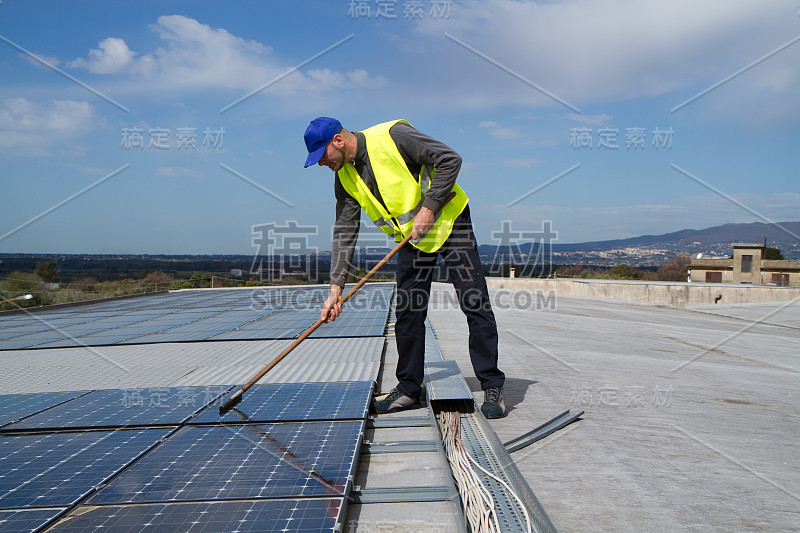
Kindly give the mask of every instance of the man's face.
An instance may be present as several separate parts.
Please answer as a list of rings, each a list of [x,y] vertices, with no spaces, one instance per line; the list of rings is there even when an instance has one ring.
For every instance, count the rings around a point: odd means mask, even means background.
[[[336,135],[327,146],[322,156],[318,162],[318,166],[328,166],[333,172],[337,172],[345,165],[345,149],[341,140],[341,136]]]

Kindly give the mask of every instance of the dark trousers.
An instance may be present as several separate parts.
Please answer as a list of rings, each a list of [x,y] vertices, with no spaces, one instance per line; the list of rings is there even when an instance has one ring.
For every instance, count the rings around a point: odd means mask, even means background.
[[[423,252],[409,244],[398,251],[396,341],[399,358],[396,374],[400,391],[407,395],[419,396],[424,377],[425,325],[432,280],[437,258],[441,253],[456,292],[460,307],[466,317],[469,330],[469,351],[473,369],[482,389],[503,386],[505,376],[498,368],[498,333],[485,279],[482,270],[469,212],[468,205],[455,222],[451,235],[436,253]]]

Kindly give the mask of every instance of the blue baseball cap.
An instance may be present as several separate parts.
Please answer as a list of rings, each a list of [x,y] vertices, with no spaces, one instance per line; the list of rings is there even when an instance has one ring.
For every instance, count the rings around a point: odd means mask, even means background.
[[[327,145],[339,131],[342,127],[340,122],[335,119],[327,117],[318,117],[311,122],[305,132],[304,137],[305,143],[309,152],[304,168],[318,163],[324,152]]]

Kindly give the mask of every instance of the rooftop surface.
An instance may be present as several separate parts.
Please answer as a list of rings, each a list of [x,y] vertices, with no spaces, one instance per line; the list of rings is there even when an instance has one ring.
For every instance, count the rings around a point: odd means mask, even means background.
[[[490,421],[493,428],[504,442],[536,427],[565,410],[586,411],[581,420],[532,445],[511,454],[558,531],[797,531],[800,517],[800,302],[700,306],[676,309],[663,306],[556,295],[553,306],[535,308],[537,301],[524,292],[491,288],[500,335],[500,366],[506,373],[505,401],[509,412],[505,419]],[[478,402],[483,400],[469,362],[466,322],[454,302],[450,285],[435,284],[429,316],[444,358],[457,361]]]
[[[517,437],[568,409],[586,412],[581,420],[511,455],[558,531],[796,531],[800,518],[800,411],[797,406],[800,365],[800,302],[694,306],[685,309],[560,295],[542,299],[525,290],[491,289],[500,333],[501,368],[506,372],[507,418],[490,422],[502,442]],[[147,387],[228,387],[250,378],[265,362],[291,342],[278,327],[275,340],[236,340],[62,348],[0,350],[0,394]],[[390,312],[386,346],[383,336],[353,337],[308,339],[274,369],[267,381],[358,381],[377,378],[376,390],[388,391],[393,385],[396,359]],[[457,531],[453,505],[443,502],[348,505],[345,528],[349,531]],[[354,484],[367,488],[445,485],[448,474],[437,453],[424,452],[366,454],[360,458]],[[429,319],[444,358],[457,361],[479,404],[483,399],[469,362],[466,324],[448,284],[434,284]],[[374,442],[423,441],[436,438],[431,428],[402,422],[403,417],[427,417],[427,410],[386,415],[400,419],[396,427],[368,428],[364,437]],[[136,300],[149,320],[163,320],[149,311],[153,308],[144,298]],[[361,321],[337,321],[336,327],[363,329]],[[223,293],[200,291],[193,305],[208,307],[201,297]],[[90,313],[90,307],[78,307],[64,312]],[[217,332],[202,328],[205,339]]]
[[[262,368],[317,319],[327,288],[301,287],[265,289],[185,291],[0,315],[0,531],[29,531],[143,530],[147,526],[169,531],[335,531],[346,519],[345,498],[351,493],[366,423],[367,409],[384,350],[393,284],[371,284],[354,297],[347,318],[318,328],[315,335],[281,362],[283,366],[247,392],[245,401],[222,417],[215,403]]]

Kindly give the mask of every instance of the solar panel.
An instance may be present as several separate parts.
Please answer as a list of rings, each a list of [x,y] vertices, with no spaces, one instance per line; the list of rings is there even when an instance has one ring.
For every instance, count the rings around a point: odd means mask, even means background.
[[[28,347],[45,348],[71,348],[85,346],[104,346],[118,344],[122,341],[126,340],[131,336],[107,335],[91,335],[86,337],[64,338],[50,342],[31,345]]]
[[[61,533],[80,533],[102,529],[108,531],[141,531],[144,524],[155,531],[175,531],[188,532],[195,531],[227,533],[234,531],[243,533],[287,531],[303,533],[329,532],[340,531],[344,520],[344,498],[316,498],[311,499],[224,501],[111,506],[95,507],[73,517],[68,517],[49,530]]]
[[[22,349],[32,347],[41,344],[55,341],[66,338],[63,334],[51,331],[28,334],[1,341],[1,345],[3,349]]]
[[[90,499],[89,504],[133,503],[229,499],[284,498],[319,496],[334,496],[348,494],[365,422],[361,421],[231,425],[200,427],[184,427],[113,480]]]
[[[193,414],[225,393],[229,387],[182,387],[176,388],[127,389],[119,390],[99,390],[91,392],[79,398],[44,411],[13,424],[4,427],[2,430],[110,427],[170,425],[179,425]]]
[[[28,509],[0,510],[0,531],[7,533],[17,533],[38,531],[42,527],[52,520],[66,509],[66,507],[42,509]]]
[[[172,429],[161,429],[153,430],[130,430],[52,433],[48,434],[10,435],[0,435],[0,462],[3,466],[0,476],[0,508],[39,507],[53,507],[73,504],[132,461],[168,434]]]
[[[37,333],[47,331],[47,326],[40,326],[32,325],[30,326],[22,326],[10,327],[1,332],[0,333],[0,339],[6,339],[14,337],[18,337],[24,335],[32,333]]]
[[[173,293],[168,295],[130,300],[92,304],[91,309],[39,312],[34,316],[0,318],[0,350],[136,343],[196,341],[204,340],[294,338],[316,320],[327,291],[318,287],[294,287],[276,289],[222,290],[211,293]],[[348,302],[348,310],[336,327],[332,326],[316,335],[329,337],[382,335],[390,299],[394,289],[392,284],[375,284],[366,286]]]
[[[0,426],[16,421],[86,393],[84,392],[56,392],[52,393],[0,395]]]
[[[209,407],[192,419],[189,423],[248,422],[262,422],[361,419],[365,418],[372,393],[373,382],[359,382],[311,383],[280,383],[255,385],[246,392],[241,403],[233,410],[220,417],[217,406]]]
[[[156,334],[136,336],[119,341],[118,344],[134,344],[153,343],[176,342],[182,342],[201,341],[206,339],[207,335],[203,335],[182,333],[156,333]]]
[[[258,330],[254,329],[250,329],[246,330],[242,329],[229,331],[209,338],[215,340],[259,340],[282,339],[290,339],[295,337],[306,328],[297,327],[278,326]]]

